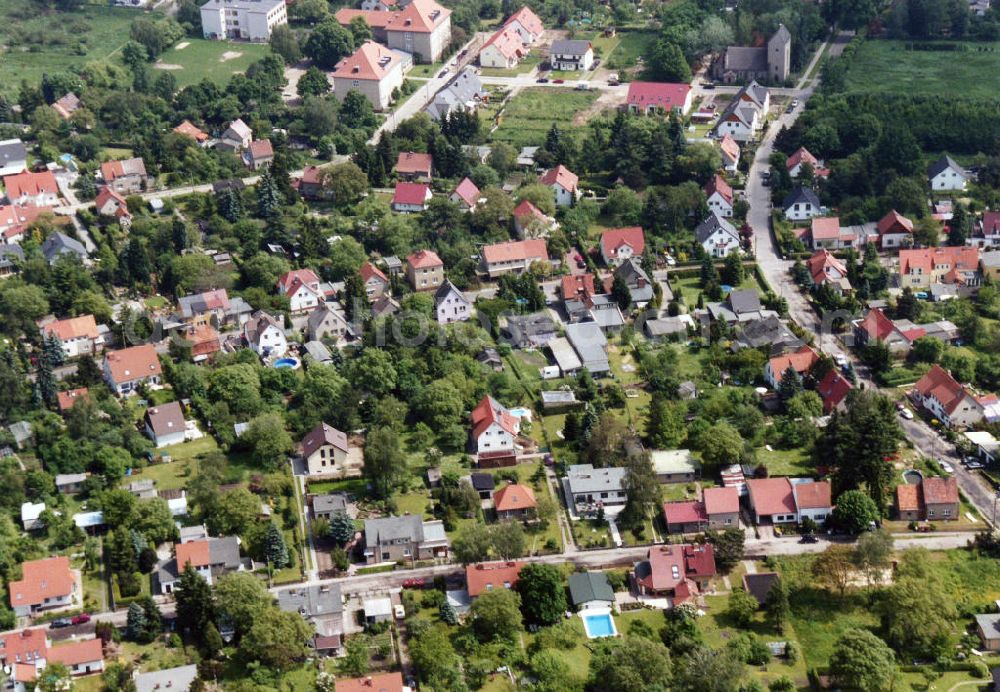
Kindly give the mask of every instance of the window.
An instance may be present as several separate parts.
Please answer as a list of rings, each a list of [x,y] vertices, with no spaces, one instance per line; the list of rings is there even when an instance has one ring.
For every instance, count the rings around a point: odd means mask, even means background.
[[[390,553],[387,551],[383,551],[382,554],[382,560],[389,560],[390,558]]]
[[[409,557],[411,554],[411,549],[409,548],[404,548],[403,550],[403,554],[405,557]]]

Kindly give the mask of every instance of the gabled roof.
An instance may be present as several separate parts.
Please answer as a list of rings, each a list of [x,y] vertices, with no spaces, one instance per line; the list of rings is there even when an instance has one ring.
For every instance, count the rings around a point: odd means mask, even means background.
[[[839,217],[814,217],[811,221],[811,234],[814,241],[819,240],[834,240],[839,238],[841,230]]]
[[[842,281],[846,282],[847,270],[847,266],[825,248],[821,248],[810,257],[806,263],[807,268],[815,284],[820,285],[825,282],[829,277],[830,270],[833,270],[842,277]]]
[[[726,133],[720,142],[720,150],[730,159],[734,161],[738,161],[741,150],[739,145],[730,133]]]
[[[644,109],[651,105],[661,107],[667,111],[674,109],[683,109],[691,87],[688,83],[666,83],[635,81],[629,84],[626,103]]]
[[[913,222],[906,217],[891,209],[878,223],[877,228],[879,235],[883,235],[887,233],[912,233],[913,227]]]
[[[60,663],[71,668],[76,665],[91,663],[103,660],[103,646],[101,638],[95,638],[54,646],[48,650],[47,663]]]
[[[139,157],[135,157],[124,160],[118,160],[102,163],[100,167],[101,176],[105,183],[109,183],[118,178],[131,175],[146,176],[146,171],[143,159]]]
[[[108,352],[105,357],[105,362],[113,380],[117,384],[159,375],[163,372],[154,346],[149,343],[137,346]]]
[[[706,522],[708,518],[704,502],[696,500],[682,501],[667,502],[663,504],[663,512],[667,525],[678,524],[684,524]]]
[[[252,141],[249,147],[249,155],[252,160],[259,160],[274,156],[274,151],[270,140],[265,139],[263,140],[256,140]]]
[[[952,476],[947,478],[937,477],[932,477],[924,478],[921,483],[924,504],[959,504],[959,494],[956,477]]]
[[[762,573],[744,574],[742,578],[744,588],[757,599],[758,603],[762,605],[766,602],[767,597],[770,591],[780,580],[779,574],[772,572]]]
[[[614,593],[607,576],[604,572],[576,572],[571,574],[568,580],[571,602],[577,606],[594,601],[615,602]]]
[[[277,286],[283,295],[292,295],[298,290],[300,286],[304,286],[315,293],[321,280],[312,269],[305,268],[305,269],[292,270],[287,272],[280,277],[277,282]]]
[[[334,15],[335,20],[344,27],[348,27],[351,20],[357,17],[362,17],[371,29],[385,29],[394,19],[396,12],[390,12],[374,10],[365,10],[349,8],[340,8]]]
[[[823,401],[824,411],[828,413],[838,406],[844,399],[853,387],[850,381],[835,369],[829,371],[817,386],[817,392]]]
[[[469,208],[475,207],[478,203],[481,197],[481,193],[479,189],[470,178],[466,177],[456,186],[453,194],[459,197],[465,204]]]
[[[69,557],[60,556],[22,562],[22,580],[10,582],[8,586],[10,601],[12,608],[41,605],[47,599],[65,597],[73,592],[75,585],[75,579],[70,567]],[[0,649],[0,654],[5,653]]]
[[[394,195],[392,200],[392,204],[402,204],[418,206],[425,205],[432,195],[428,185],[421,183],[399,182],[395,186]]]
[[[126,199],[118,192],[109,186],[104,186],[99,191],[95,199],[95,207],[99,213],[104,213],[104,207],[108,202],[113,200],[115,204],[113,216],[122,217],[131,216],[128,208]]]
[[[363,281],[366,283],[375,277],[385,284],[389,284],[389,280],[383,272],[370,262],[367,261],[362,264],[359,270],[359,274]]]
[[[536,36],[541,35],[544,31],[544,26],[541,19],[527,6],[523,6],[515,12],[503,23],[505,27],[516,21],[526,30]]]
[[[54,175],[50,170],[41,172],[24,172],[14,175],[4,176],[3,181],[8,199],[13,202],[23,197],[33,197],[45,193],[59,195],[58,186]]]
[[[521,37],[516,30],[511,27],[504,26],[494,33],[483,46],[482,51],[491,46],[495,49],[505,58],[509,60],[523,57],[525,53],[525,47]]]
[[[782,208],[786,211],[795,204],[810,204],[818,210],[821,205],[819,199],[813,190],[809,188],[801,186],[796,186],[786,197],[782,204]]]
[[[632,227],[616,228],[607,230],[602,233],[600,241],[603,253],[608,257],[615,257],[621,247],[626,246],[631,247],[633,255],[642,255],[645,245],[643,229],[637,225]]]
[[[481,255],[487,264],[506,262],[534,260],[549,261],[545,239],[529,239],[520,241],[511,241],[483,246]]]
[[[509,484],[502,487],[494,493],[494,505],[497,512],[512,511],[516,511],[535,508],[537,504],[532,489],[522,484]]]
[[[443,262],[440,258],[434,251],[427,249],[421,249],[410,255],[406,259],[407,264],[412,268],[417,269],[443,267]]]
[[[811,347],[807,345],[803,345],[800,349],[794,352],[769,359],[770,368],[776,381],[780,382],[784,373],[790,365],[795,371],[801,375],[807,373],[820,359],[819,354]]]
[[[578,176],[561,164],[553,168],[549,169],[540,177],[539,182],[547,186],[558,184],[568,191],[573,192],[577,189],[579,180]]]
[[[868,334],[869,339],[886,341],[890,335],[898,331],[896,327],[888,317],[884,314],[880,308],[872,308],[865,316],[860,324],[860,328]]]
[[[433,161],[432,155],[427,153],[407,152],[399,152],[397,160],[396,169],[397,173],[404,174],[430,174],[432,169]]]
[[[335,78],[358,80],[380,81],[394,69],[400,63],[401,59],[397,53],[382,45],[369,40],[356,49],[353,54],[339,61],[331,74]]]
[[[302,441],[303,452],[303,456],[307,458],[322,447],[328,445],[345,452],[349,450],[346,434],[325,423],[320,423],[305,436]]]
[[[68,118],[77,110],[82,106],[82,102],[73,92],[69,92],[59,99],[54,102],[51,106],[64,118]]]
[[[276,318],[269,314],[261,310],[254,313],[244,325],[243,330],[243,334],[248,343],[253,344],[257,343],[262,335],[268,328],[273,327],[284,335],[284,331]]]
[[[58,409],[63,412],[68,410],[74,406],[77,400],[86,400],[89,395],[88,388],[82,387],[58,392],[57,397]]]
[[[796,513],[796,506],[790,479],[783,477],[776,478],[750,479],[746,481],[750,498],[757,514],[763,516],[790,514]]]
[[[796,505],[800,511],[804,509],[820,509],[832,507],[831,492],[831,486],[829,482],[825,481],[812,482],[796,483],[792,485]]]
[[[191,541],[175,545],[175,554],[178,571],[182,572],[189,563],[193,568],[206,567],[211,565],[209,539]]]
[[[552,42],[550,49],[550,55],[561,55],[582,56],[593,47],[589,40],[570,40],[560,39]]]
[[[896,509],[901,512],[910,511],[921,511],[923,508],[923,502],[919,484],[901,484],[896,487]]]
[[[487,394],[471,412],[471,420],[474,438],[478,439],[482,433],[495,423],[507,433],[517,436],[519,427],[516,418],[504,407],[492,397]]]
[[[188,120],[184,120],[183,122],[173,129],[173,132],[191,137],[200,143],[206,141],[209,137],[208,135]]]
[[[217,310],[227,311],[230,307],[230,303],[227,290],[223,288],[181,297],[177,300],[182,317],[188,318],[203,314],[210,311]]]
[[[561,278],[561,294],[564,301],[576,299],[589,300],[596,293],[593,274],[588,273],[587,274],[565,275]]]
[[[645,563],[639,563],[636,568],[636,578],[644,587],[657,591],[664,591],[676,588],[685,579],[685,567],[682,546],[678,545],[663,545],[650,548]]]
[[[717,514],[727,514],[739,512],[739,489],[732,487],[713,487],[707,488],[703,491],[703,501],[706,513],[710,517]]]
[[[709,577],[713,576],[717,573],[714,556],[714,547],[710,544],[701,544],[697,545],[684,545],[683,550],[685,565],[685,573],[687,577]]]
[[[48,646],[47,630],[41,627],[11,632],[0,635],[0,658],[5,659],[7,665],[11,665],[16,662],[21,662],[19,666],[26,665],[34,672],[36,662],[46,658]],[[34,680],[32,676],[29,680]]]
[[[466,583],[469,596],[475,598],[484,592],[501,588],[512,588],[516,585],[521,570],[526,563],[513,561],[507,562],[480,563],[466,566]]]
[[[954,412],[966,397],[971,397],[970,393],[947,371],[935,363],[926,374],[916,383],[915,388],[923,397],[932,397],[937,400],[948,415]]]
[[[704,189],[706,197],[710,199],[717,192],[729,205],[733,205],[733,192],[732,188],[720,175],[716,174],[706,185]]]
[[[159,406],[147,408],[146,419],[154,434],[158,437],[180,432],[184,433],[186,422],[180,402],[174,401]]]
[[[963,167],[956,162],[949,155],[944,155],[929,166],[928,171],[929,178],[933,178],[947,169],[951,169],[959,173],[965,178],[967,174]]]
[[[387,31],[401,31],[419,33],[430,33],[442,25],[451,16],[451,10],[445,8],[433,0],[413,0],[400,12],[395,14],[392,20],[386,27]]]
[[[79,338],[95,339],[101,334],[98,330],[94,316],[89,314],[76,317],[59,320],[46,324],[41,331],[48,336],[54,336],[63,342]]]
[[[436,305],[452,297],[456,297],[465,303],[471,305],[471,303],[464,293],[455,286],[452,281],[445,279],[435,291],[434,296]]]
[[[699,244],[703,244],[716,232],[721,231],[726,234],[739,241],[739,234],[735,227],[725,219],[720,216],[713,210],[695,229],[695,237]]]
[[[800,147],[787,159],[786,164],[787,169],[790,171],[798,165],[800,164],[807,163],[815,170],[818,166],[819,162],[805,147]]]

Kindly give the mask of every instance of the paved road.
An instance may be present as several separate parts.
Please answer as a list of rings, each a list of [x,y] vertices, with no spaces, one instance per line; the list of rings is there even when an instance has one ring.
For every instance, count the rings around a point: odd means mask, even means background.
[[[773,122],[761,141],[749,172],[746,193],[750,208],[748,219],[753,229],[756,259],[773,290],[786,299],[791,319],[815,336],[815,344],[821,350],[833,356],[842,355],[854,361],[857,371],[863,371],[854,355],[836,335],[822,325],[820,319],[801,291],[792,281],[790,272],[793,262],[782,258],[770,230],[771,203],[770,190],[763,185],[761,174],[768,166],[767,161],[773,150],[774,138],[783,126],[790,126],[798,118],[819,82],[818,76],[806,87],[804,77],[795,92],[795,97],[801,100],[799,106],[790,114],[783,113]],[[964,468],[954,448],[942,440],[935,431],[919,419],[909,421],[901,419],[905,434],[919,452],[928,457],[949,461],[953,467],[960,489],[986,520],[991,522],[995,494],[980,476]],[[841,32],[828,46],[827,55],[838,56],[853,37],[853,33]],[[860,378],[859,383],[867,388],[878,388],[870,379]],[[810,71],[822,52],[817,50],[806,73]]]

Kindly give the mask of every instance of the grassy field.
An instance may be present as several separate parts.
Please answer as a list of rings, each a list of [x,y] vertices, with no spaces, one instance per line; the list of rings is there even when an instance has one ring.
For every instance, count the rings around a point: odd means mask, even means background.
[[[797,448],[789,450],[780,450],[776,449],[769,451],[764,448],[758,448],[756,452],[758,462],[767,466],[770,476],[813,476],[816,472],[815,466],[812,462],[809,451],[802,448]]]
[[[189,38],[185,38],[173,48],[163,53],[154,67],[160,70],[170,66],[169,70],[177,80],[178,88],[197,83],[207,78],[221,85],[226,84],[233,75],[245,72],[250,64],[270,54],[270,48],[266,44],[234,43]]]
[[[909,95],[974,98],[997,100],[996,82],[982,76],[1000,72],[1000,43],[964,43],[970,50],[957,52],[905,50],[906,42],[883,40],[864,41],[851,61],[846,80],[848,90]]]
[[[609,54],[606,54],[604,60],[607,67],[614,69],[634,66],[640,57],[646,56],[658,38],[656,32],[648,32],[638,31],[636,32],[620,32],[617,37],[618,41]]]
[[[106,60],[118,52],[129,38],[129,27],[132,21],[143,13],[128,9],[91,6],[72,12],[42,11],[38,5],[28,0],[1,0],[2,23],[0,27],[0,92],[8,96],[16,95],[21,80],[26,79],[29,83],[37,84],[44,73],[66,72],[71,66],[81,66],[92,61]]]
[[[506,142],[516,147],[539,145],[544,144],[545,136],[553,123],[564,130],[572,128],[574,118],[578,113],[589,108],[599,96],[595,91],[578,91],[562,89],[527,88],[509,102],[503,114],[501,125],[492,135],[492,140]]]

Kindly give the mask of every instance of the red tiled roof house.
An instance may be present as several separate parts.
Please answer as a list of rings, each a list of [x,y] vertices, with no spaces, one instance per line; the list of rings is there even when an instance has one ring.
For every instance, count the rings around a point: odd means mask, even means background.
[[[17,617],[27,617],[49,609],[70,607],[78,595],[77,578],[71,569],[68,557],[60,556],[22,562],[22,579],[8,583],[8,588],[11,607]]]
[[[984,407],[968,388],[956,381],[948,372],[935,363],[931,368],[915,385],[912,395],[925,409],[947,427],[968,427],[980,421],[984,415]]]
[[[513,452],[519,431],[519,419],[511,414],[508,410],[492,397],[486,395],[473,410],[471,414],[471,436],[478,453]]]
[[[410,181],[429,182],[432,178],[433,160],[431,155],[426,153],[406,152],[400,152],[397,159],[396,172],[400,180]]]
[[[499,520],[527,520],[535,517],[537,505],[533,490],[529,487],[521,484],[512,483],[502,487],[494,493],[494,506]]]
[[[666,83],[635,81],[630,82],[626,99],[626,108],[633,113],[650,114],[678,112],[682,115],[686,115],[692,106],[692,94],[691,85],[684,83]]]
[[[80,356],[97,354],[103,351],[105,345],[104,334],[98,329],[94,315],[83,315],[81,316],[54,321],[43,325],[41,329],[43,335],[48,338],[55,338],[59,340],[66,358],[75,358]]]
[[[579,181],[578,176],[561,164],[548,170],[540,177],[539,182],[553,190],[556,206],[572,206],[578,198],[580,193],[578,185]]]
[[[162,373],[161,365],[154,346],[150,344],[137,346],[106,353],[104,363],[104,378],[115,392],[122,395],[132,392],[142,383],[159,384]]]
[[[423,249],[409,255],[406,259],[408,281],[413,289],[418,291],[435,290],[444,282],[444,263],[437,254],[431,250]]]
[[[481,266],[491,279],[510,273],[521,274],[528,270],[534,262],[549,262],[545,239],[528,239],[530,240],[510,241],[484,246],[481,251]]]
[[[642,227],[634,226],[633,227],[615,228],[604,231],[601,236],[600,246],[603,259],[608,266],[617,266],[628,259],[641,256],[645,247]]]

